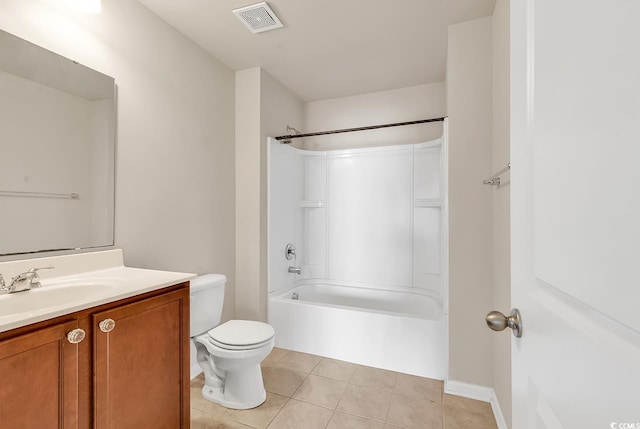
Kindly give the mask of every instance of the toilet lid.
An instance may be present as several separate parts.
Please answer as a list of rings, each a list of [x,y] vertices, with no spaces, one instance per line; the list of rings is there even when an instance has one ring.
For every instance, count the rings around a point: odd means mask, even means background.
[[[232,349],[253,348],[271,340],[275,333],[273,327],[265,323],[255,321],[239,320],[230,320],[210,330],[208,334],[215,344],[223,348]]]

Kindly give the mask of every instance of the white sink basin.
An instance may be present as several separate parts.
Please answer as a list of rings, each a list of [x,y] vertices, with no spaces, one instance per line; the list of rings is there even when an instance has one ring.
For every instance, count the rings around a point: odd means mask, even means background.
[[[112,278],[96,278],[80,279],[62,280],[45,284],[44,281],[42,287],[20,292],[0,295],[0,317],[12,315],[19,313],[27,313],[74,303],[113,294],[124,287],[128,283],[126,279]]]
[[[42,287],[11,294],[0,294],[0,333],[5,331],[117,301],[188,281],[196,277],[196,274],[182,273],[124,267],[122,251],[118,249],[14,261],[0,262],[0,272],[6,281],[34,267],[56,267],[40,273]]]

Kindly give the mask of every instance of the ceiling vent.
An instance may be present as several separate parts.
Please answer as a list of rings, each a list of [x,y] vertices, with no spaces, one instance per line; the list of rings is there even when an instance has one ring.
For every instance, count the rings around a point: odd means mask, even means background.
[[[258,33],[283,27],[282,23],[266,2],[262,2],[256,4],[233,10],[233,12],[245,25],[252,33]]]

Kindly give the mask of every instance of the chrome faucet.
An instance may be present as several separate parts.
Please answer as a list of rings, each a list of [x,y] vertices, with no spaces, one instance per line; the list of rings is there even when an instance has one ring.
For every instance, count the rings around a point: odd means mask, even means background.
[[[288,270],[289,273],[291,273],[300,275],[301,273],[301,267],[289,267]]]
[[[51,266],[49,267],[32,268],[24,272],[19,274],[15,277],[13,277],[11,283],[6,287],[4,280],[0,275],[0,293],[15,293],[29,290],[33,288],[38,288],[42,286],[39,280],[38,270],[48,269],[52,269],[55,267]]]

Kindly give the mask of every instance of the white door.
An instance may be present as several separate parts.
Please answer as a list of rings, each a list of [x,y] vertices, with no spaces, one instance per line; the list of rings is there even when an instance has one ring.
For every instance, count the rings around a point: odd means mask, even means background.
[[[515,0],[511,2],[511,75],[512,299],[513,306],[520,309],[524,323],[523,338],[512,339],[513,373],[513,428],[640,429],[640,0]]]

